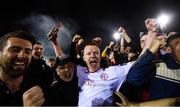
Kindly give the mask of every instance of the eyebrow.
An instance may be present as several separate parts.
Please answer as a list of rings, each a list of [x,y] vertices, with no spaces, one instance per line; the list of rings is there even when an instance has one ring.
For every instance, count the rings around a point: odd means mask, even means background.
[[[32,51],[32,49],[28,48],[24,48],[17,46],[13,46],[9,47],[10,49],[15,48],[19,48]]]

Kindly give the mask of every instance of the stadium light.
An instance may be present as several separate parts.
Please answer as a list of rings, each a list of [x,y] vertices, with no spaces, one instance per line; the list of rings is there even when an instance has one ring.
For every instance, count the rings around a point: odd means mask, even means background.
[[[170,21],[170,16],[166,14],[161,14],[157,19],[158,22],[161,28],[167,27],[166,26]]]
[[[116,31],[113,35],[114,39],[117,41],[121,38],[121,34],[117,32]]]

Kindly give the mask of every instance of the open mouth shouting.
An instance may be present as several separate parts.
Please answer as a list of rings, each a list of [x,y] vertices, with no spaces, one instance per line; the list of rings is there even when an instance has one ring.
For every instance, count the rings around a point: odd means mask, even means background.
[[[90,65],[92,66],[96,66],[97,64],[98,63],[96,58],[90,58]]]

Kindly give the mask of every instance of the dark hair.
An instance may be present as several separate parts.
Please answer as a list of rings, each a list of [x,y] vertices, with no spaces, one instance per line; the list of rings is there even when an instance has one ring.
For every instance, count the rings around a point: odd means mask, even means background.
[[[49,58],[48,61],[57,61],[53,58]]]
[[[56,63],[55,68],[59,66],[64,65],[68,63],[73,62],[73,59],[72,58],[68,56],[68,57],[62,59],[58,58],[56,58]]]
[[[35,44],[40,45],[41,45],[43,44],[38,41],[36,41]]]
[[[167,39],[167,46],[170,46],[170,42],[176,39],[180,38],[180,33],[172,35]]]
[[[17,30],[19,31],[15,31],[8,33],[2,37],[0,39],[0,50],[2,51],[7,42],[8,39],[12,37],[14,37],[24,39],[30,41],[32,44],[33,46],[36,42],[36,40],[34,36],[30,33],[23,30]]]

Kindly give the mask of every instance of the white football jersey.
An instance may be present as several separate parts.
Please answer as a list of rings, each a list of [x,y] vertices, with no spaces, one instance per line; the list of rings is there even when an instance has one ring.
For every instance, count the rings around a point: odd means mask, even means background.
[[[115,66],[111,66],[105,69],[99,68],[96,72],[92,73],[89,72],[87,68],[88,67],[83,67],[79,65],[77,67],[78,85],[80,89],[79,94],[79,99],[78,106],[87,107],[105,105],[112,105],[113,100],[112,98],[113,92],[119,90],[120,87],[124,81],[130,68],[132,64],[131,62],[125,65],[121,66],[119,65]]]

